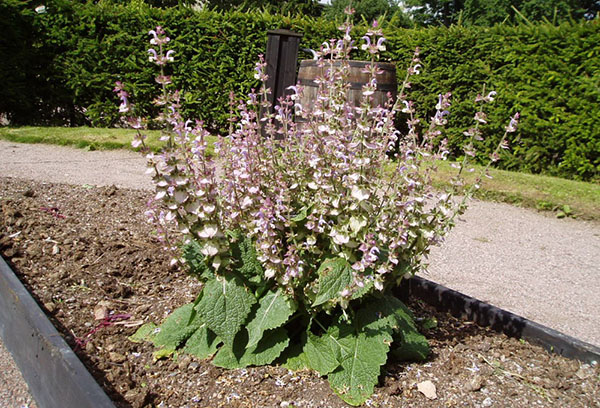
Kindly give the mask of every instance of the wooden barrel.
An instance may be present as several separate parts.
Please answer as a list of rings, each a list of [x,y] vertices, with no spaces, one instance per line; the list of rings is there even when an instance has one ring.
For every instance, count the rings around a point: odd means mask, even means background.
[[[299,102],[306,111],[311,111],[317,97],[318,87],[314,80],[318,77],[322,77],[324,73],[323,70],[328,69],[330,61],[326,61],[323,68],[318,67],[316,60],[301,60],[298,76],[298,84],[304,87],[304,93]],[[378,66],[382,73],[376,76],[377,82],[377,88],[373,96],[372,107],[383,106],[387,101],[387,95],[389,91],[395,99],[397,92],[397,81],[395,64],[391,63],[378,63]],[[370,81],[370,74],[362,72],[371,63],[367,61],[349,61],[350,72],[347,80],[350,84],[350,88],[348,98],[355,106],[359,106],[362,95],[362,87]],[[334,61],[333,64],[339,67],[341,61]]]

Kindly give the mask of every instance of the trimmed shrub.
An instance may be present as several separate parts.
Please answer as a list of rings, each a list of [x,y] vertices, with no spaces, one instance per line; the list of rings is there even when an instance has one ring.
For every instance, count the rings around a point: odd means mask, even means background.
[[[301,46],[318,49],[322,42],[336,35],[336,24],[320,19],[272,15],[267,12],[232,12],[198,11],[183,7],[157,9],[136,1],[121,6],[110,2],[83,3],[60,0],[47,0],[45,14],[35,14],[31,1],[5,0],[0,7],[9,22],[0,50],[3,85],[0,108],[15,124],[56,124],[114,126],[118,124],[118,114],[111,91],[116,79],[125,83],[136,101],[151,101],[155,95],[153,75],[142,46],[146,39],[144,32],[158,25],[168,26],[174,38],[175,58],[183,62],[174,66],[175,85],[182,90],[182,114],[202,119],[210,130],[222,133],[227,129],[229,91],[241,96],[259,85],[253,77],[254,62],[265,49],[268,29],[289,28],[303,34]],[[432,115],[422,107],[435,105],[431,95],[452,91],[454,100],[448,131],[452,153],[459,156],[458,145],[476,110],[471,101],[483,86],[498,93],[498,99],[489,115],[491,123],[500,123],[519,110],[522,115],[521,129],[500,163],[503,168],[595,181],[600,177],[600,129],[594,122],[600,115],[600,26],[597,19],[591,22],[518,26],[498,25],[490,28],[453,26],[422,29],[383,29],[388,40],[383,58],[397,62],[399,73],[404,71],[415,48],[421,47],[425,69],[412,86],[419,115],[425,119]],[[150,102],[141,102],[137,108],[144,117],[156,115]],[[484,143],[479,148],[480,160],[488,156],[492,148]],[[367,28],[358,26],[353,31],[354,38],[361,37]],[[489,133],[502,131],[492,126]],[[352,58],[361,59],[361,51]]]

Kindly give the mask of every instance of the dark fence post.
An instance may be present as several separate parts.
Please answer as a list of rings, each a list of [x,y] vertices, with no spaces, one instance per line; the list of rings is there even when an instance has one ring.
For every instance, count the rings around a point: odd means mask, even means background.
[[[271,93],[269,101],[273,107],[279,98],[291,93],[291,91],[286,91],[286,88],[296,83],[296,73],[298,53],[300,39],[303,35],[284,29],[278,29],[267,32],[268,36],[266,56],[268,81],[267,79],[267,87],[271,89]],[[274,108],[271,108],[272,113]]]

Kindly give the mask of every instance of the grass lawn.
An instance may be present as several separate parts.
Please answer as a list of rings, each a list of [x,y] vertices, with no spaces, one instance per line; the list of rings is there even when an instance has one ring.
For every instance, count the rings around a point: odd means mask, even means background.
[[[559,217],[571,216],[587,219],[600,220],[600,184],[582,182],[546,176],[491,169],[492,179],[485,179],[480,190],[474,195],[480,199],[504,202],[545,211],[552,211]],[[130,143],[135,131],[128,129],[112,129],[79,127],[75,128],[61,127],[0,127],[0,139],[25,143],[42,143],[63,145],[94,150],[99,149],[132,149]],[[449,181],[456,170],[444,161],[440,166],[435,179],[435,185],[442,188],[449,185]],[[159,150],[162,142],[159,141],[160,131],[148,131],[147,143],[152,150]],[[481,169],[475,165],[476,171],[466,175],[467,180],[474,179]]]
[[[554,177],[494,169],[490,169],[491,179],[484,178],[480,189],[475,193],[475,197],[485,200],[504,202],[524,207],[533,208],[543,211],[554,211],[558,217],[567,217],[571,216],[586,219],[600,220],[600,184],[570,180]],[[440,187],[448,186],[448,180],[458,171],[451,167],[449,162],[444,162],[439,166],[439,170],[435,177],[435,184]],[[481,172],[482,166],[474,166],[475,172],[464,174],[467,182],[472,182]]]
[[[135,131],[128,129],[113,129],[81,127],[0,127],[0,138],[6,140],[24,143],[39,143],[52,144],[82,148],[93,150],[131,148],[130,144]],[[160,136],[160,131],[146,131],[148,137],[146,141],[150,148],[154,150],[160,149],[161,143],[159,140]]]

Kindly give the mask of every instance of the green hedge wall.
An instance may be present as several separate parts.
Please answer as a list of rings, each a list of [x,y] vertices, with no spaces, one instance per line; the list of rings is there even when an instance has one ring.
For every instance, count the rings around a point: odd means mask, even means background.
[[[186,116],[204,119],[213,130],[224,131],[227,122],[229,91],[242,95],[258,85],[253,76],[258,55],[265,52],[268,29],[287,28],[305,33],[307,37],[317,38],[316,30],[325,30],[326,38],[336,35],[336,26],[304,17],[293,19],[259,12],[250,14],[235,11],[228,13],[196,12],[188,8],[153,9],[140,3],[123,6],[102,2],[97,4],[55,0],[48,0],[46,4],[47,13],[35,16],[35,29],[39,34],[33,53],[52,55],[51,61],[46,58],[46,75],[53,92],[44,92],[39,98],[49,101],[40,114],[34,117],[30,112],[16,112],[11,116],[15,123],[50,123],[66,119],[56,112],[68,112],[73,125],[114,126],[119,118],[112,89],[117,79],[125,83],[140,113],[151,116],[155,109],[151,103],[158,91],[154,78],[157,73],[157,67],[148,61],[149,31],[158,25],[165,27],[172,40],[168,47],[174,49],[177,63],[169,66],[177,88],[183,91],[183,111]],[[55,104],[48,95],[63,95],[70,103]],[[316,47],[315,40],[306,43]]]
[[[522,114],[518,134],[511,144],[511,149],[499,164],[504,168],[556,175],[579,179],[598,179],[600,172],[600,49],[600,25],[597,20],[587,24],[565,24],[557,27],[549,25],[523,26],[514,27],[501,25],[490,28],[471,28],[457,27],[399,31],[389,34],[389,59],[400,61],[417,45],[421,46],[425,69],[423,74],[416,77],[412,95],[420,106],[433,106],[436,93],[451,91],[455,97],[448,132],[452,146],[457,146],[463,138],[462,132],[470,123],[475,111],[473,99],[485,83],[488,90],[496,90],[499,97],[488,107],[491,126],[486,129],[486,141],[481,143],[482,156],[489,153],[510,116],[518,111]]]
[[[158,25],[166,26],[177,61],[171,68],[184,97],[183,109],[186,116],[203,119],[214,131],[223,132],[227,126],[229,90],[241,96],[257,85],[252,72],[258,55],[265,52],[267,30],[278,28],[292,29],[303,34],[301,47],[317,48],[322,41],[338,36],[336,24],[320,19],[278,16],[260,12],[196,12],[186,8],[156,9],[135,1],[121,7],[110,2],[82,3],[63,0],[46,0],[46,14],[34,14],[35,2],[24,0],[3,0],[0,5],[3,18],[8,17],[7,32],[0,40],[0,71],[5,87],[0,90],[0,108],[15,124],[58,124],[112,126],[118,122],[117,101],[111,91],[117,79],[126,83],[142,113],[153,114],[152,100],[156,95],[155,66],[148,62],[148,30]],[[485,158],[502,133],[510,115],[521,111],[521,126],[499,166],[506,168],[587,180],[600,180],[600,127],[596,123],[600,117],[600,26],[597,19],[587,23],[570,23],[555,27],[549,24],[530,26],[463,27],[384,30],[388,39],[385,59],[396,61],[401,79],[416,46],[421,47],[424,71],[414,79],[411,96],[416,102],[422,117],[430,117],[438,93],[450,91],[455,96],[447,134],[457,156],[463,131],[471,125],[475,108],[473,100],[485,82],[487,89],[498,91],[498,97],[490,107],[490,125],[486,131],[486,140],[481,143],[481,159]],[[359,38],[366,29],[356,26],[354,37]]]

